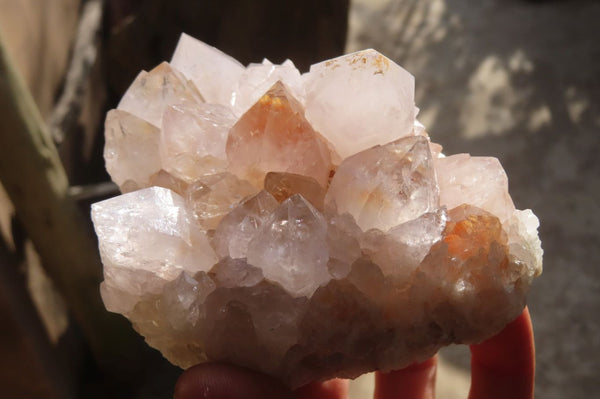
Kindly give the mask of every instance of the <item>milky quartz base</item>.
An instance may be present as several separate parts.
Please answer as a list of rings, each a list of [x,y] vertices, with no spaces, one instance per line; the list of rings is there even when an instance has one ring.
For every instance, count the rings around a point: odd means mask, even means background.
[[[516,210],[509,195],[507,177],[497,159],[463,154],[444,157],[415,118],[413,76],[373,49],[314,64],[308,73],[301,75],[290,60],[276,66],[267,60],[245,67],[216,49],[183,34],[171,63],[164,63],[136,78],[118,106],[107,115],[105,156],[107,169],[124,194],[93,205],[92,214],[105,269],[101,291],[107,310],[124,314],[147,342],[175,364],[184,368],[209,360],[227,361],[275,376],[291,387],[334,377],[354,377],[372,370],[394,370],[429,357],[446,344],[479,342],[498,332],[522,311],[532,279],[542,272],[542,248],[537,234],[538,220],[530,210]]]

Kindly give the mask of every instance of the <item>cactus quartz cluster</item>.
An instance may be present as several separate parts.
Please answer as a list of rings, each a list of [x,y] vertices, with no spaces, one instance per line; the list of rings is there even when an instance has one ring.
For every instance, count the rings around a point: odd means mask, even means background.
[[[495,334],[520,313],[533,278],[541,273],[542,248],[537,235],[538,220],[530,210],[516,210],[509,194],[507,177],[497,158],[458,155],[444,156],[416,119],[413,76],[377,51],[366,50],[315,64],[302,75],[289,60],[277,66],[267,60],[245,67],[219,50],[183,34],[172,59],[138,75],[116,108],[108,113],[105,125],[107,171],[124,194],[92,205],[92,214],[105,271],[100,293],[108,310],[125,315],[149,344],[182,368],[210,360],[226,361],[273,375],[292,387],[333,377],[354,377],[371,370],[393,370],[427,358],[445,344],[478,342]]]

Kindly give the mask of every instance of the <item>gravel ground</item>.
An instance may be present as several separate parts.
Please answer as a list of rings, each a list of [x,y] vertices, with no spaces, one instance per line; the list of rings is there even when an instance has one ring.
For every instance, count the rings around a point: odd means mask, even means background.
[[[347,52],[372,47],[387,55],[415,75],[417,88],[417,104],[421,109],[420,118],[433,138],[443,144],[447,154],[462,152],[499,157],[509,176],[511,193],[518,209],[532,208],[541,220],[540,232],[545,252],[543,274],[534,285],[528,300],[536,334],[537,357],[536,396],[540,398],[595,398],[600,387],[600,241],[600,161],[597,155],[600,144],[600,6],[598,1],[438,0],[355,0],[352,4]],[[438,390],[438,398],[463,397],[468,385],[468,353],[462,348],[450,348],[442,353],[443,363],[440,373],[448,376]]]

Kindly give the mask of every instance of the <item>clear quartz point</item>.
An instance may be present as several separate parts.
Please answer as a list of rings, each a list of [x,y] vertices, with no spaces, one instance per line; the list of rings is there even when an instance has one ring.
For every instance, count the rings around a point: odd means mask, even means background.
[[[330,278],[326,267],[329,256],[326,240],[327,226],[325,219],[315,208],[300,195],[294,195],[282,203],[273,213],[269,220],[262,224],[258,232],[248,244],[247,260],[251,265],[261,268],[265,277],[270,280],[279,283],[293,296],[310,295],[322,284]]]
[[[203,98],[192,83],[186,80],[184,76],[178,71],[173,68],[168,63],[164,62],[149,72],[142,71],[136,78],[126,92],[118,105],[118,109],[126,111],[141,118],[154,125],[160,127],[162,123],[163,112],[168,105],[180,103],[185,101],[196,102],[203,102]]]
[[[227,159],[225,148],[229,130],[235,122],[235,118],[229,107],[213,104],[188,102],[174,105],[167,107],[164,113],[160,141],[160,154],[163,168],[173,175],[183,180],[190,182],[197,180],[203,176],[227,171]]]
[[[132,190],[127,190],[127,185],[136,189],[149,186],[150,177],[161,169],[161,164],[158,146],[161,131],[155,126],[126,111],[118,110],[110,110],[105,121],[105,140],[104,157],[106,164],[106,168],[113,181],[118,184],[123,192]]]
[[[278,203],[276,199],[266,191],[260,191],[259,193],[245,200],[237,206],[221,220],[216,229],[213,239],[213,245],[220,257],[242,258],[246,258],[248,249],[248,244],[256,234],[261,226],[268,220],[272,212],[278,207]]]
[[[421,137],[407,137],[382,146],[377,146],[354,155],[344,160],[335,173],[325,199],[326,205],[335,208],[338,214],[348,213],[354,217],[358,225],[365,231],[374,228],[385,231],[417,217],[424,213],[436,210],[439,206],[439,196],[437,183],[427,140]]]

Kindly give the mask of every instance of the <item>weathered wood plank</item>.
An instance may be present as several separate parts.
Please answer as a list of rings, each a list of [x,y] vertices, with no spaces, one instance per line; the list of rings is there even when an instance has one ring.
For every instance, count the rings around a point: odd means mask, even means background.
[[[68,194],[69,182],[49,133],[30,94],[22,80],[13,67],[0,36],[0,179],[16,209],[17,214],[40,255],[49,275],[62,293],[87,339],[98,362],[111,370],[131,366],[140,348],[140,341],[123,318],[106,312],[101,301],[98,288],[102,278],[101,265],[96,244],[84,217]]]

